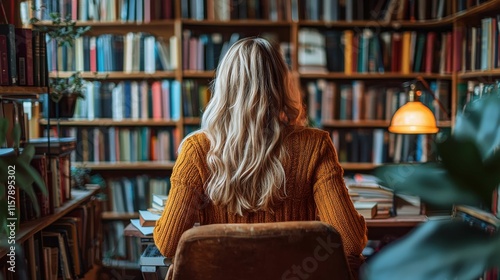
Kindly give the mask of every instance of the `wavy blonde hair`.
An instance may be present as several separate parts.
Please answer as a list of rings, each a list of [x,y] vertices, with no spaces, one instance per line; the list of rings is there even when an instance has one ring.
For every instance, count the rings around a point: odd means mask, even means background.
[[[281,144],[283,140],[283,131],[286,125],[304,125],[305,116],[297,83],[297,79],[291,75],[280,52],[263,38],[245,38],[235,43],[221,60],[216,72],[216,79],[211,83],[212,97],[202,117],[200,132],[204,132],[210,142],[210,150],[207,155],[207,163],[211,175],[206,184],[206,193],[215,204],[227,206],[230,212],[242,215],[244,211],[271,210],[273,200],[281,198],[279,190],[285,186],[285,173],[282,163],[286,156],[285,148]]]

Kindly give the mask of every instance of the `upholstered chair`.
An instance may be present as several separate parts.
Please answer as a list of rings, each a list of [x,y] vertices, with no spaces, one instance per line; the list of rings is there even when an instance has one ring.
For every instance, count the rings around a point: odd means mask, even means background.
[[[209,280],[265,280],[336,279],[351,279],[351,275],[342,246],[342,242],[339,234],[332,226],[318,221],[298,221],[294,222],[259,223],[251,224],[219,224],[207,225],[193,228],[185,232],[181,238],[171,267],[168,272],[167,279],[178,280],[194,280],[198,279]]]

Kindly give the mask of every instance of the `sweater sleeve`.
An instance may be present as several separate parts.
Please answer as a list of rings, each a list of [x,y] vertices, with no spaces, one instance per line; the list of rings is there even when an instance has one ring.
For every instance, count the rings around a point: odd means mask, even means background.
[[[197,220],[199,214],[199,210],[202,209],[206,202],[202,186],[202,182],[199,170],[201,162],[194,143],[188,138],[183,144],[181,151],[175,164],[172,173],[171,180],[171,188],[165,208],[160,218],[156,223],[153,234],[155,244],[161,253],[166,257],[174,257],[178,243],[182,234],[187,230],[192,227]]]
[[[356,276],[360,265],[362,264],[363,258],[361,254],[367,242],[366,227],[364,219],[355,209],[349,195],[343,179],[343,170],[339,164],[336,152],[332,142],[326,134],[320,145],[315,175],[314,190],[314,199],[317,207],[320,220],[332,225],[340,234],[343,244],[344,250],[352,272]]]

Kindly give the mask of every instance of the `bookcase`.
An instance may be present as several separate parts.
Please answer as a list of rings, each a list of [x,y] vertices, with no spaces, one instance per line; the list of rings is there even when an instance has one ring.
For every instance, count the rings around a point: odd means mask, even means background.
[[[235,1],[229,0],[125,0],[117,1],[105,0],[97,8],[86,1],[67,1],[68,6],[49,5],[51,9],[70,14],[78,25],[89,25],[93,29],[71,50],[53,50],[52,63],[58,63],[57,69],[79,70],[88,82],[86,103],[77,108],[77,118],[50,122],[61,127],[60,135],[77,137],[78,143],[73,159],[75,166],[88,168],[106,179],[108,200],[103,206],[103,223],[119,240],[110,250],[129,247],[133,241],[120,237],[126,222],[137,215],[137,210],[149,203],[151,192],[168,192],[168,179],[175,161],[177,146],[181,139],[199,126],[201,113],[209,97],[208,86],[213,77],[218,58],[231,43],[245,36],[260,36],[268,38],[281,48],[292,72],[299,76],[310,124],[331,132],[341,163],[346,172],[368,172],[378,165],[389,162],[425,161],[434,159],[433,138],[429,136],[388,135],[387,130],[392,113],[407,100],[402,84],[422,76],[449,112],[440,111],[430,94],[423,93],[421,100],[435,112],[441,131],[452,131],[455,115],[464,104],[489,87],[485,83],[494,81],[498,72],[498,30],[495,9],[500,7],[499,0],[481,1],[449,0],[427,1],[382,0],[378,1],[268,0]],[[134,261],[134,250],[114,255]],[[482,45],[473,44],[471,38],[481,38]],[[48,119],[42,118],[39,124],[47,125]],[[68,54],[68,59],[61,60],[62,54]],[[125,200],[118,208],[117,200]]]

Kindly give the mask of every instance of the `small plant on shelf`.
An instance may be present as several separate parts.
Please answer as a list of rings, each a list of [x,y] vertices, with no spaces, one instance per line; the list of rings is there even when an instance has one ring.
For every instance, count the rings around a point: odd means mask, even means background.
[[[59,117],[72,117],[77,98],[84,98],[84,86],[83,81],[79,72],[74,72],[70,75],[65,77],[61,77],[59,71],[55,71],[57,76],[49,79],[50,93],[49,95],[52,102],[56,104],[51,110],[57,111],[50,114]],[[33,29],[43,32],[48,35],[49,41],[56,42],[57,47],[73,48],[75,40],[90,30],[90,26],[77,26],[75,21],[71,19],[70,15],[63,17],[58,13],[51,12],[49,15],[49,22],[42,21],[36,17],[31,18],[29,22],[33,25]],[[38,9],[31,7],[37,14],[41,14],[46,11],[43,5]]]

